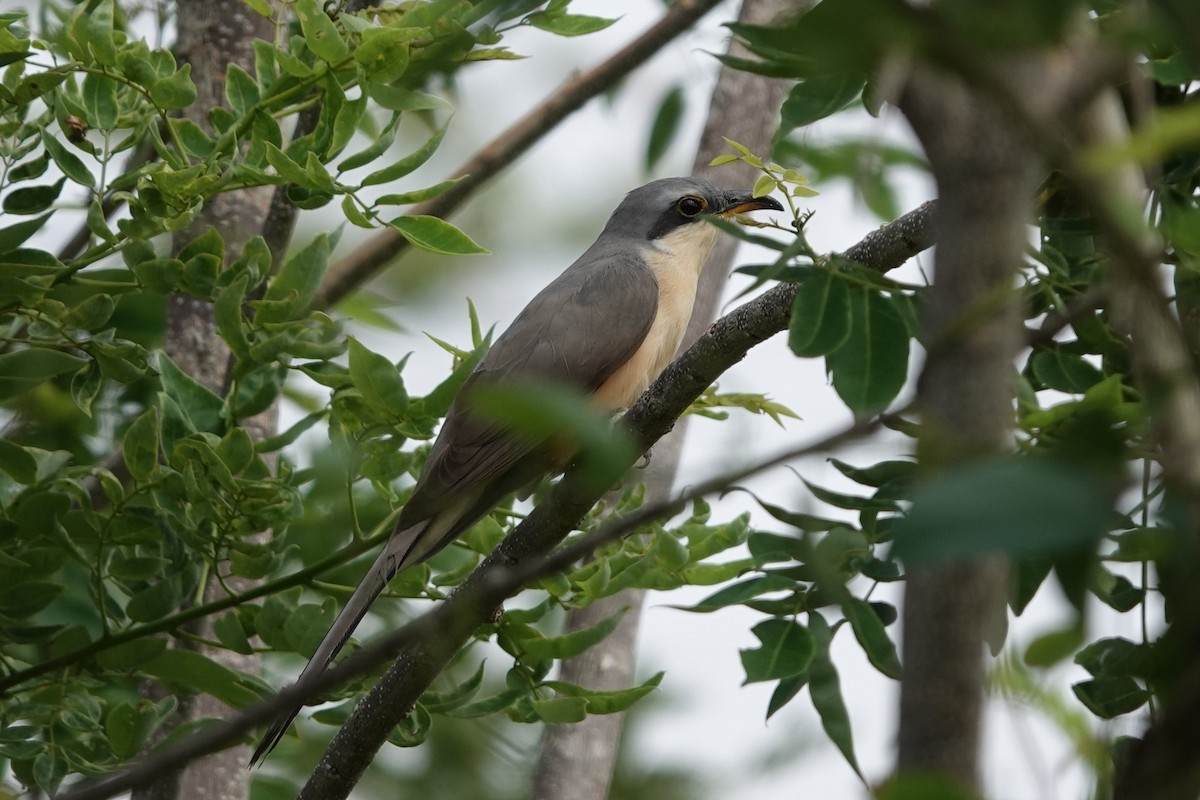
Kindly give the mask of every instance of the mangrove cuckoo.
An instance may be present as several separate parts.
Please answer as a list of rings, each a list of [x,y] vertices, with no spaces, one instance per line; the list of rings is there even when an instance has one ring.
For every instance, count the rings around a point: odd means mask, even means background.
[[[596,241],[562,274],[537,294],[493,345],[457,393],[410,498],[399,515],[394,532],[297,680],[301,685],[325,671],[372,603],[399,571],[430,558],[489,512],[501,499],[547,471],[546,443],[515,436],[502,426],[473,414],[464,399],[475,387],[547,382],[581,391],[596,408],[615,413],[630,407],[677,353],[692,313],[699,275],[719,232],[705,218],[762,209],[783,210],[778,201],[744,192],[727,191],[701,179],[675,178],[654,181],[630,192],[613,213]],[[259,760],[278,743],[299,707],[280,717],[263,738],[250,763]]]

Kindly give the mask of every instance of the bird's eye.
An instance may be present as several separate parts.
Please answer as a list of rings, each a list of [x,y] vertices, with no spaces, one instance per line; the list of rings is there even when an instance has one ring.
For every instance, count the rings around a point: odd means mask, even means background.
[[[677,201],[676,208],[680,215],[687,218],[691,218],[696,216],[705,210],[707,203],[702,197],[692,196],[686,196]]]

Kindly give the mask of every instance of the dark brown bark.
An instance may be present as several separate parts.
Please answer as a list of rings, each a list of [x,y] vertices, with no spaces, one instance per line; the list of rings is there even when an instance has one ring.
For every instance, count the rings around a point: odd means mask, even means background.
[[[767,156],[778,120],[778,111],[786,90],[786,83],[722,67],[711,98],[708,115],[691,173],[725,186],[751,186],[759,173],[742,163],[719,168],[708,166],[713,157],[729,151],[723,136],[738,141],[760,155]],[[574,725],[546,725],[531,795],[534,800],[603,800],[608,796],[619,747],[624,714],[594,715]],[[567,631],[592,626],[623,608],[630,608],[613,634],[578,657],[564,661],[559,671],[561,680],[604,691],[625,688],[635,683],[637,633],[646,591],[629,589],[567,614]],[[721,237],[700,278],[695,305],[682,349],[692,344],[713,322],[739,242],[730,237]],[[686,417],[656,445],[650,467],[643,476],[649,503],[668,497],[678,471],[679,457],[687,426]],[[789,0],[754,0],[742,3],[738,21],[749,24],[767,24],[795,5]],[[730,52],[745,57],[744,48],[731,41]]]

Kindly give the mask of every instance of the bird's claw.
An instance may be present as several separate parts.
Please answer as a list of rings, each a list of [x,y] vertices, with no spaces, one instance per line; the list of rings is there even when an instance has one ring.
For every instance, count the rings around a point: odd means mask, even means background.
[[[634,466],[635,469],[642,470],[647,468],[650,464],[652,453],[652,448],[646,450],[642,455],[638,462]]]

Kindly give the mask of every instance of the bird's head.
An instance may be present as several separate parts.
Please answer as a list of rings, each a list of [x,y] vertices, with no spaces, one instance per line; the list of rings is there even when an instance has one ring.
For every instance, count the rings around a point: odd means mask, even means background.
[[[711,237],[711,228],[704,221],[707,217],[718,216],[726,218],[753,210],[782,210],[781,203],[768,196],[756,197],[750,192],[723,189],[703,179],[686,177],[655,180],[629,192],[611,216],[604,230],[604,234],[614,234],[652,242],[668,236],[675,238],[685,234],[690,227]]]

